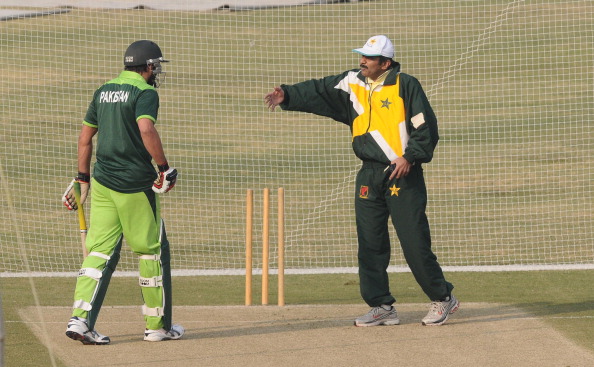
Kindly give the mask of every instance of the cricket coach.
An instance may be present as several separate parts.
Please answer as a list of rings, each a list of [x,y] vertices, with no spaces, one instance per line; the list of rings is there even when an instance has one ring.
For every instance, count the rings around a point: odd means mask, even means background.
[[[400,71],[400,63],[393,61],[394,49],[391,41],[384,34],[369,38],[363,47],[352,50],[361,55],[359,68],[319,79],[305,81],[292,85],[277,86],[265,96],[265,102],[272,111],[278,104],[283,110],[307,112],[331,118],[351,127],[353,152],[362,160],[362,166],[356,177],[355,209],[358,238],[358,258],[361,296],[371,309],[368,313],[355,319],[355,326],[398,325],[400,321],[393,305],[396,301],[390,291],[387,269],[390,260],[391,250],[388,228],[388,220],[390,215],[401,245],[404,256],[417,282],[431,301],[430,311],[422,320],[422,325],[442,325],[460,304],[452,294],[453,285],[445,280],[442,270],[431,248],[430,228],[426,214],[427,194],[421,164],[431,162],[439,137],[436,117],[418,80]]]

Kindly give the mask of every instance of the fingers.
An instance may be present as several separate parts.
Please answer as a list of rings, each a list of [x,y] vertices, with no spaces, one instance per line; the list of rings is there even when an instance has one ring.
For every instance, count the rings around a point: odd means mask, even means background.
[[[395,178],[398,179],[407,176],[409,173],[411,168],[411,164],[404,158],[402,157],[398,157],[398,158],[392,161],[390,167],[394,167],[389,177],[389,181]]]
[[[75,183],[80,184],[81,193],[80,198],[80,203],[82,207],[88,195],[90,184],[89,186],[89,182],[80,181],[75,177],[70,183],[62,196],[62,201],[65,207],[71,210],[77,211],[78,207],[75,197],[74,187]]]
[[[267,98],[269,99],[265,99],[265,103],[267,107],[270,111],[274,111],[276,107],[276,104],[272,102],[271,98]]]
[[[392,174],[390,178],[391,179],[394,177],[398,179],[402,177],[403,177],[407,176],[410,171],[410,165],[399,165]]]
[[[74,184],[75,180],[72,180],[70,183],[62,196],[62,201],[64,205],[64,206],[70,210],[77,210],[77,206],[74,195]]]
[[[154,183],[152,189],[155,192],[160,194],[165,193],[171,190],[175,186],[177,178],[178,173],[175,168],[171,168],[164,172],[159,172],[157,178]]]
[[[264,99],[266,105],[269,110],[274,111],[275,108],[277,104],[274,101],[274,94],[277,92],[275,91],[266,95]]]
[[[284,93],[283,91],[280,87],[276,86],[278,87],[274,87],[273,91],[265,95],[264,100],[266,105],[269,110],[274,111],[276,107],[277,106],[284,101]]]
[[[74,193],[70,193],[66,195],[65,195],[62,200],[65,207],[69,210],[77,210],[78,208],[74,197]]]

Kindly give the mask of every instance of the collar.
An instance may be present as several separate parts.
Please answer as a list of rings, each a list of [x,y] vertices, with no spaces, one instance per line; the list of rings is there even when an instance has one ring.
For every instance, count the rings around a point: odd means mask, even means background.
[[[391,70],[392,69],[388,69],[383,73],[375,80],[371,80],[370,78],[366,78],[366,83],[369,84],[379,84],[383,82],[384,82]]]
[[[123,70],[120,74],[119,77],[121,78],[137,80],[146,83],[146,81],[139,73],[132,71]]]

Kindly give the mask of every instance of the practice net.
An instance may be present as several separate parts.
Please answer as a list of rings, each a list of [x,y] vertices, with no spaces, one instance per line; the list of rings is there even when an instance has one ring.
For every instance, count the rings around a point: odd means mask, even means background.
[[[262,97],[275,86],[335,74],[358,67],[359,57],[350,50],[361,47],[370,36],[383,33],[392,39],[403,71],[420,79],[438,118],[441,138],[433,162],[424,166],[429,194],[428,214],[432,231],[433,246],[442,266],[483,269],[491,267],[594,266],[594,67],[594,2],[588,0],[492,1],[415,0],[391,1],[261,1],[146,1],[147,6],[131,6],[132,1],[74,1],[76,6],[58,7],[45,0],[26,8],[6,1],[0,7],[0,128],[0,209],[5,217],[0,233],[0,274],[43,272],[70,274],[80,268],[81,248],[76,215],[64,208],[59,198],[76,172],[77,137],[94,89],[123,70],[123,53],[130,43],[141,38],[158,42],[170,63],[163,66],[168,75],[160,89],[161,107],[157,124],[169,161],[181,173],[175,190],[162,196],[163,214],[172,248],[172,269],[193,273],[240,273],[245,263],[245,190],[255,189],[254,264],[258,268],[262,228],[262,189],[271,188],[271,267],[276,268],[276,188],[285,188],[286,266],[289,272],[332,272],[357,268],[357,246],[354,217],[355,174],[361,164],[352,153],[348,126],[309,114],[266,110]],[[137,257],[124,245],[119,271],[137,270]],[[393,231],[393,268],[406,266]]]

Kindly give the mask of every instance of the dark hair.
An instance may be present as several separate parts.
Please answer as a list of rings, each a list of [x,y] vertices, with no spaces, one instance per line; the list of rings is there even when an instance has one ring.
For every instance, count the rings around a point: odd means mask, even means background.
[[[393,59],[383,56],[378,56],[379,58],[379,63],[382,64],[387,61],[390,61],[390,67],[391,67],[397,64],[396,63]]]
[[[123,70],[130,71],[131,71],[139,73],[144,72],[148,70],[148,65],[141,65],[137,66],[125,66],[125,69]]]

